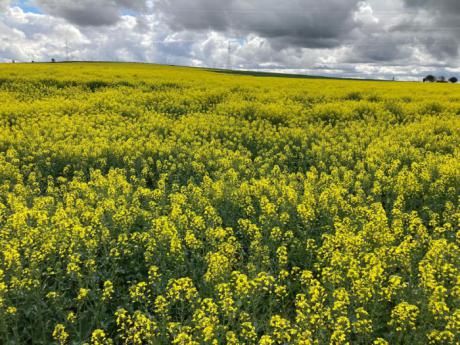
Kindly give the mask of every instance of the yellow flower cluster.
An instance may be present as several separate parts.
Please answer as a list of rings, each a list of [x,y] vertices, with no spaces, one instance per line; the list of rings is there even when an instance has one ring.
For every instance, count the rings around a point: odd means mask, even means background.
[[[395,327],[398,332],[406,331],[411,330],[415,330],[416,326],[416,321],[419,314],[419,310],[416,306],[408,304],[407,302],[402,302],[393,309],[391,313],[391,320],[389,324]]]
[[[454,85],[257,77],[193,69],[135,64],[66,64],[0,64],[0,344],[62,344],[113,345],[177,344],[194,345],[459,344],[460,332],[460,96]]]
[[[98,330],[93,331],[91,337],[91,345],[112,345],[113,343],[112,339],[108,338],[107,337],[104,331],[100,329],[96,329]]]

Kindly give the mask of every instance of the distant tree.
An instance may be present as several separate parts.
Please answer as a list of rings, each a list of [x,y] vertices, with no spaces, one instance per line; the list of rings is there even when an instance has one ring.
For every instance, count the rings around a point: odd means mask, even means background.
[[[426,76],[423,80],[425,82],[427,82],[432,83],[436,81],[436,77],[432,75],[430,75]]]
[[[53,57],[51,60],[52,63],[55,63],[56,61]]]
[[[440,83],[445,83],[446,81],[446,77],[444,76],[438,76],[437,78],[437,82]]]
[[[458,81],[457,77],[451,77],[449,80],[450,83],[457,83]]]

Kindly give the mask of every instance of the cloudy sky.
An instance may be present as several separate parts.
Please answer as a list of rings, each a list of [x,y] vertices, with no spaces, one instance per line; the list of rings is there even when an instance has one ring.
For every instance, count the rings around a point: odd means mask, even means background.
[[[226,67],[352,77],[395,78],[402,80],[416,79],[429,73],[460,76],[460,0],[454,0],[268,0],[0,0],[0,61],[49,61],[50,59],[132,61],[212,67]]]

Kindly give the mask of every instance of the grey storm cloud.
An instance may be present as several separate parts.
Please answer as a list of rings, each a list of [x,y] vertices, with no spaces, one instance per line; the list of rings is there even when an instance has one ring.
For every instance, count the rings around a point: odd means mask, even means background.
[[[359,36],[354,38],[351,43],[352,49],[348,54],[347,61],[354,63],[362,63],[366,62],[384,64],[388,62],[397,62],[405,65],[413,62],[418,54],[419,64],[424,65],[429,56],[445,64],[454,63],[459,53],[459,43],[458,38],[460,34],[460,0],[392,0],[381,12],[377,3],[375,7],[375,14],[380,20],[378,24],[372,27],[366,26]],[[420,56],[420,52],[424,54],[424,58]],[[378,2],[370,0],[372,4]],[[395,9],[401,6],[399,11]]]
[[[155,0],[154,5],[155,10],[159,11],[164,15],[164,19],[173,30],[210,30],[231,32],[234,36],[251,34],[256,34],[269,40],[274,47],[279,48],[294,46],[309,48],[329,48],[339,46],[345,37],[358,25],[353,19],[353,14],[356,10],[359,0],[293,0],[286,2],[282,2],[275,0],[197,0],[193,1],[185,0]]]
[[[136,11],[141,11],[145,10],[146,6],[145,0],[77,0],[36,0],[35,2],[38,7],[46,13],[50,14],[57,17],[61,17],[72,23],[83,26],[99,26],[115,24],[119,20],[122,9],[126,9]]]
[[[460,0],[404,0],[405,5],[411,9],[416,9],[420,11],[422,17],[426,18],[426,23],[424,28],[419,26],[418,30],[414,30],[414,35],[417,39],[432,55],[442,59],[459,56],[459,43],[458,38],[460,35]]]
[[[409,57],[410,57],[413,51],[409,42],[404,41],[404,37],[395,37],[382,35],[376,36],[370,36],[366,39],[358,42],[354,45],[350,57],[348,61],[352,63],[384,63],[388,61],[395,61]],[[376,40],[380,43],[375,44]]]
[[[460,2],[457,0],[404,0],[405,4],[410,7],[414,7],[429,10],[438,11],[445,14],[453,14],[460,15]]]

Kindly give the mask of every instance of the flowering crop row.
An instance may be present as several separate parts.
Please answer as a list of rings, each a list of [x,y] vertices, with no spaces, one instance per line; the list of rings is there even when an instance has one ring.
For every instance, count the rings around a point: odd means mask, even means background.
[[[261,344],[451,344],[460,342],[460,93],[451,85],[247,77],[192,69],[129,64],[0,65],[0,344]]]

